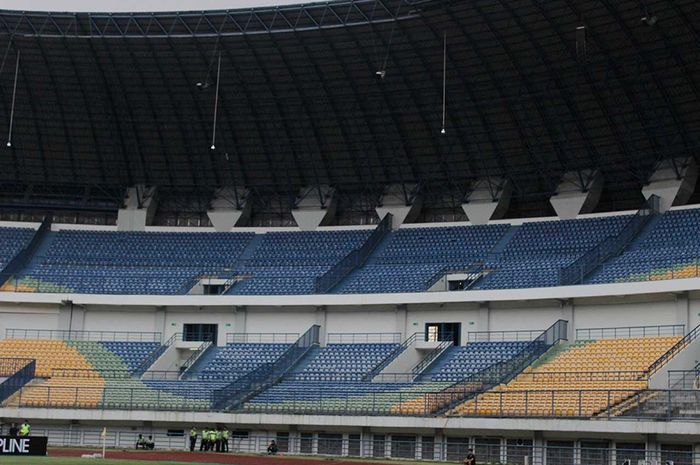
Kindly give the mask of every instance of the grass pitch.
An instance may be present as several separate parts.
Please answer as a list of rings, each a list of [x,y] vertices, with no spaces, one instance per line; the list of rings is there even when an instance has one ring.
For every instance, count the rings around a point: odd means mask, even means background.
[[[152,461],[126,460],[96,459],[85,459],[77,457],[8,457],[0,457],[0,465],[91,465],[89,464],[98,465],[102,464],[109,465],[152,465],[155,463],[162,465],[210,465],[204,463],[161,461],[156,462]]]

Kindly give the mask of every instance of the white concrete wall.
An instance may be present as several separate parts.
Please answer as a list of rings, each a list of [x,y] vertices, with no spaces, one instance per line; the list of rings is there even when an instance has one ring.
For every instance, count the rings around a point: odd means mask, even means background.
[[[0,305],[0,338],[5,338],[6,329],[59,329],[59,308],[55,305],[32,305],[4,303]]]

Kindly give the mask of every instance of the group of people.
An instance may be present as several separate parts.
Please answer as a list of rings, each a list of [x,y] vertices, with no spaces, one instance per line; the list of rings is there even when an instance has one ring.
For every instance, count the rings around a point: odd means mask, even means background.
[[[202,429],[201,434],[199,451],[229,452],[229,445],[230,433],[228,429],[224,427],[215,429],[207,428]],[[199,435],[196,428],[192,427],[189,436],[190,446],[189,448],[192,453],[195,450],[197,439]]]
[[[29,421],[25,420],[19,427],[16,423],[11,423],[8,433],[9,437],[26,437],[30,436],[31,428]]]
[[[150,434],[147,439],[142,436],[144,435],[140,434],[139,433],[136,444],[136,449],[142,448],[141,449],[153,450],[155,447],[155,443],[152,436]]]

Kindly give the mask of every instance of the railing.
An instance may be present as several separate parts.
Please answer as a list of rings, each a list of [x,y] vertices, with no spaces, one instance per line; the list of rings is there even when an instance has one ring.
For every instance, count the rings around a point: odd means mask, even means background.
[[[659,211],[659,197],[652,195],[645,204],[627,223],[617,235],[609,236],[570,264],[559,271],[559,285],[565,285],[580,284],[591,273],[609,259],[620,254],[635,238],[648,223]]]
[[[700,277],[700,260],[694,257],[671,257],[660,259],[652,259],[646,260],[642,263],[636,262],[635,267],[635,271],[623,276],[617,278],[615,282],[629,282],[652,281],[695,278]],[[640,266],[644,268],[640,272],[639,268]]]
[[[308,351],[312,347],[319,344],[320,325],[313,325],[273,363],[263,365],[231,383],[227,386],[213,392],[213,406],[218,409],[226,409],[235,408],[247,398],[278,382]]]
[[[62,340],[95,341],[112,342],[116,341],[123,342],[160,342],[162,339],[162,333],[158,332],[139,332],[117,331],[103,331],[49,330],[19,329],[7,328],[4,335],[8,339],[45,339]]]
[[[697,389],[700,376],[700,364],[693,369],[689,370],[669,370],[667,374],[668,378],[668,389]]]
[[[413,378],[413,380],[417,379],[433,362],[443,354],[445,350],[454,345],[454,341],[450,338],[439,342],[439,343],[430,353],[411,369],[411,375]]]
[[[532,371],[534,372],[520,373],[517,378],[534,382],[605,382],[628,381],[638,381],[645,380],[649,377],[646,371],[584,371],[578,372],[574,371],[548,372]]]
[[[154,370],[151,370],[146,372],[142,375],[140,379],[144,381],[181,381],[181,373],[178,371]]]
[[[470,375],[446,388],[438,392],[429,393],[424,396],[425,405],[433,412],[437,413],[446,410],[476,394],[487,390],[496,385],[506,383],[520,373],[558,341],[567,339],[568,322],[564,320],[558,320],[528,344],[519,352],[509,359],[495,364],[477,373]]]
[[[175,333],[163,344],[158,347],[153,351],[149,355],[132,373],[136,376],[140,376],[144,374],[166,350],[176,342],[182,339],[182,333]]]
[[[299,333],[226,333],[226,344],[235,343],[281,343],[285,344],[290,343],[294,343],[299,337]]]
[[[513,341],[517,342],[524,341],[531,341],[543,333],[543,329],[538,329],[536,330],[524,330],[502,331],[481,331],[469,332],[467,336],[467,342],[509,342]]]
[[[422,335],[422,333],[414,333],[408,338],[404,341],[393,351],[362,377],[362,381],[370,381],[392,362],[411,345],[417,340],[419,334]]]
[[[66,378],[89,379],[131,379],[132,375],[130,371],[126,370],[107,370],[85,369],[61,368],[55,368],[51,370],[51,378]]]
[[[315,289],[317,294],[327,293],[343,280],[350,273],[354,270],[362,266],[375,248],[391,230],[392,222],[392,214],[387,214],[378,224],[363,244],[349,253],[329,270],[315,280]]]
[[[328,333],[326,337],[326,344],[351,344],[374,343],[395,343],[397,344],[401,342],[401,333]]]
[[[50,215],[47,215],[44,219],[39,227],[26,247],[19,252],[0,272],[0,288],[6,289],[3,285],[9,281],[11,277],[22,269],[27,266],[27,265],[38,248],[46,235],[50,230],[52,221]]]
[[[193,351],[189,358],[180,366],[180,370],[181,374],[180,379],[182,379],[186,377],[189,371],[204,354],[214,343],[210,340],[205,341]]]
[[[0,402],[4,401],[14,394],[34,378],[35,374],[36,360],[25,360],[22,362],[12,362],[24,364],[0,384]],[[17,361],[20,359],[15,359],[13,360]]]
[[[685,332],[685,325],[658,325],[654,326],[613,327],[599,328],[584,328],[576,330],[576,340],[592,340],[605,339],[628,338],[644,337],[667,336],[682,336]]]
[[[673,346],[650,366],[647,371],[649,375],[654,374],[680,352],[684,349],[700,335],[700,325],[698,325]]]

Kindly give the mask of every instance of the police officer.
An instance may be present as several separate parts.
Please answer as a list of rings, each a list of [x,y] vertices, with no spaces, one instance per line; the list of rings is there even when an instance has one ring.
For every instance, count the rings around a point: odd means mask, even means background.
[[[207,450],[208,436],[208,430],[205,428],[202,429],[200,447],[200,451],[205,451]]]
[[[194,451],[197,439],[197,430],[193,427],[192,427],[189,434],[189,448],[190,452]]]
[[[229,440],[230,434],[228,428],[224,427],[222,431],[222,452],[229,452]]]
[[[21,437],[28,437],[30,434],[31,427],[27,420],[24,420],[23,424],[20,426],[19,435]]]

